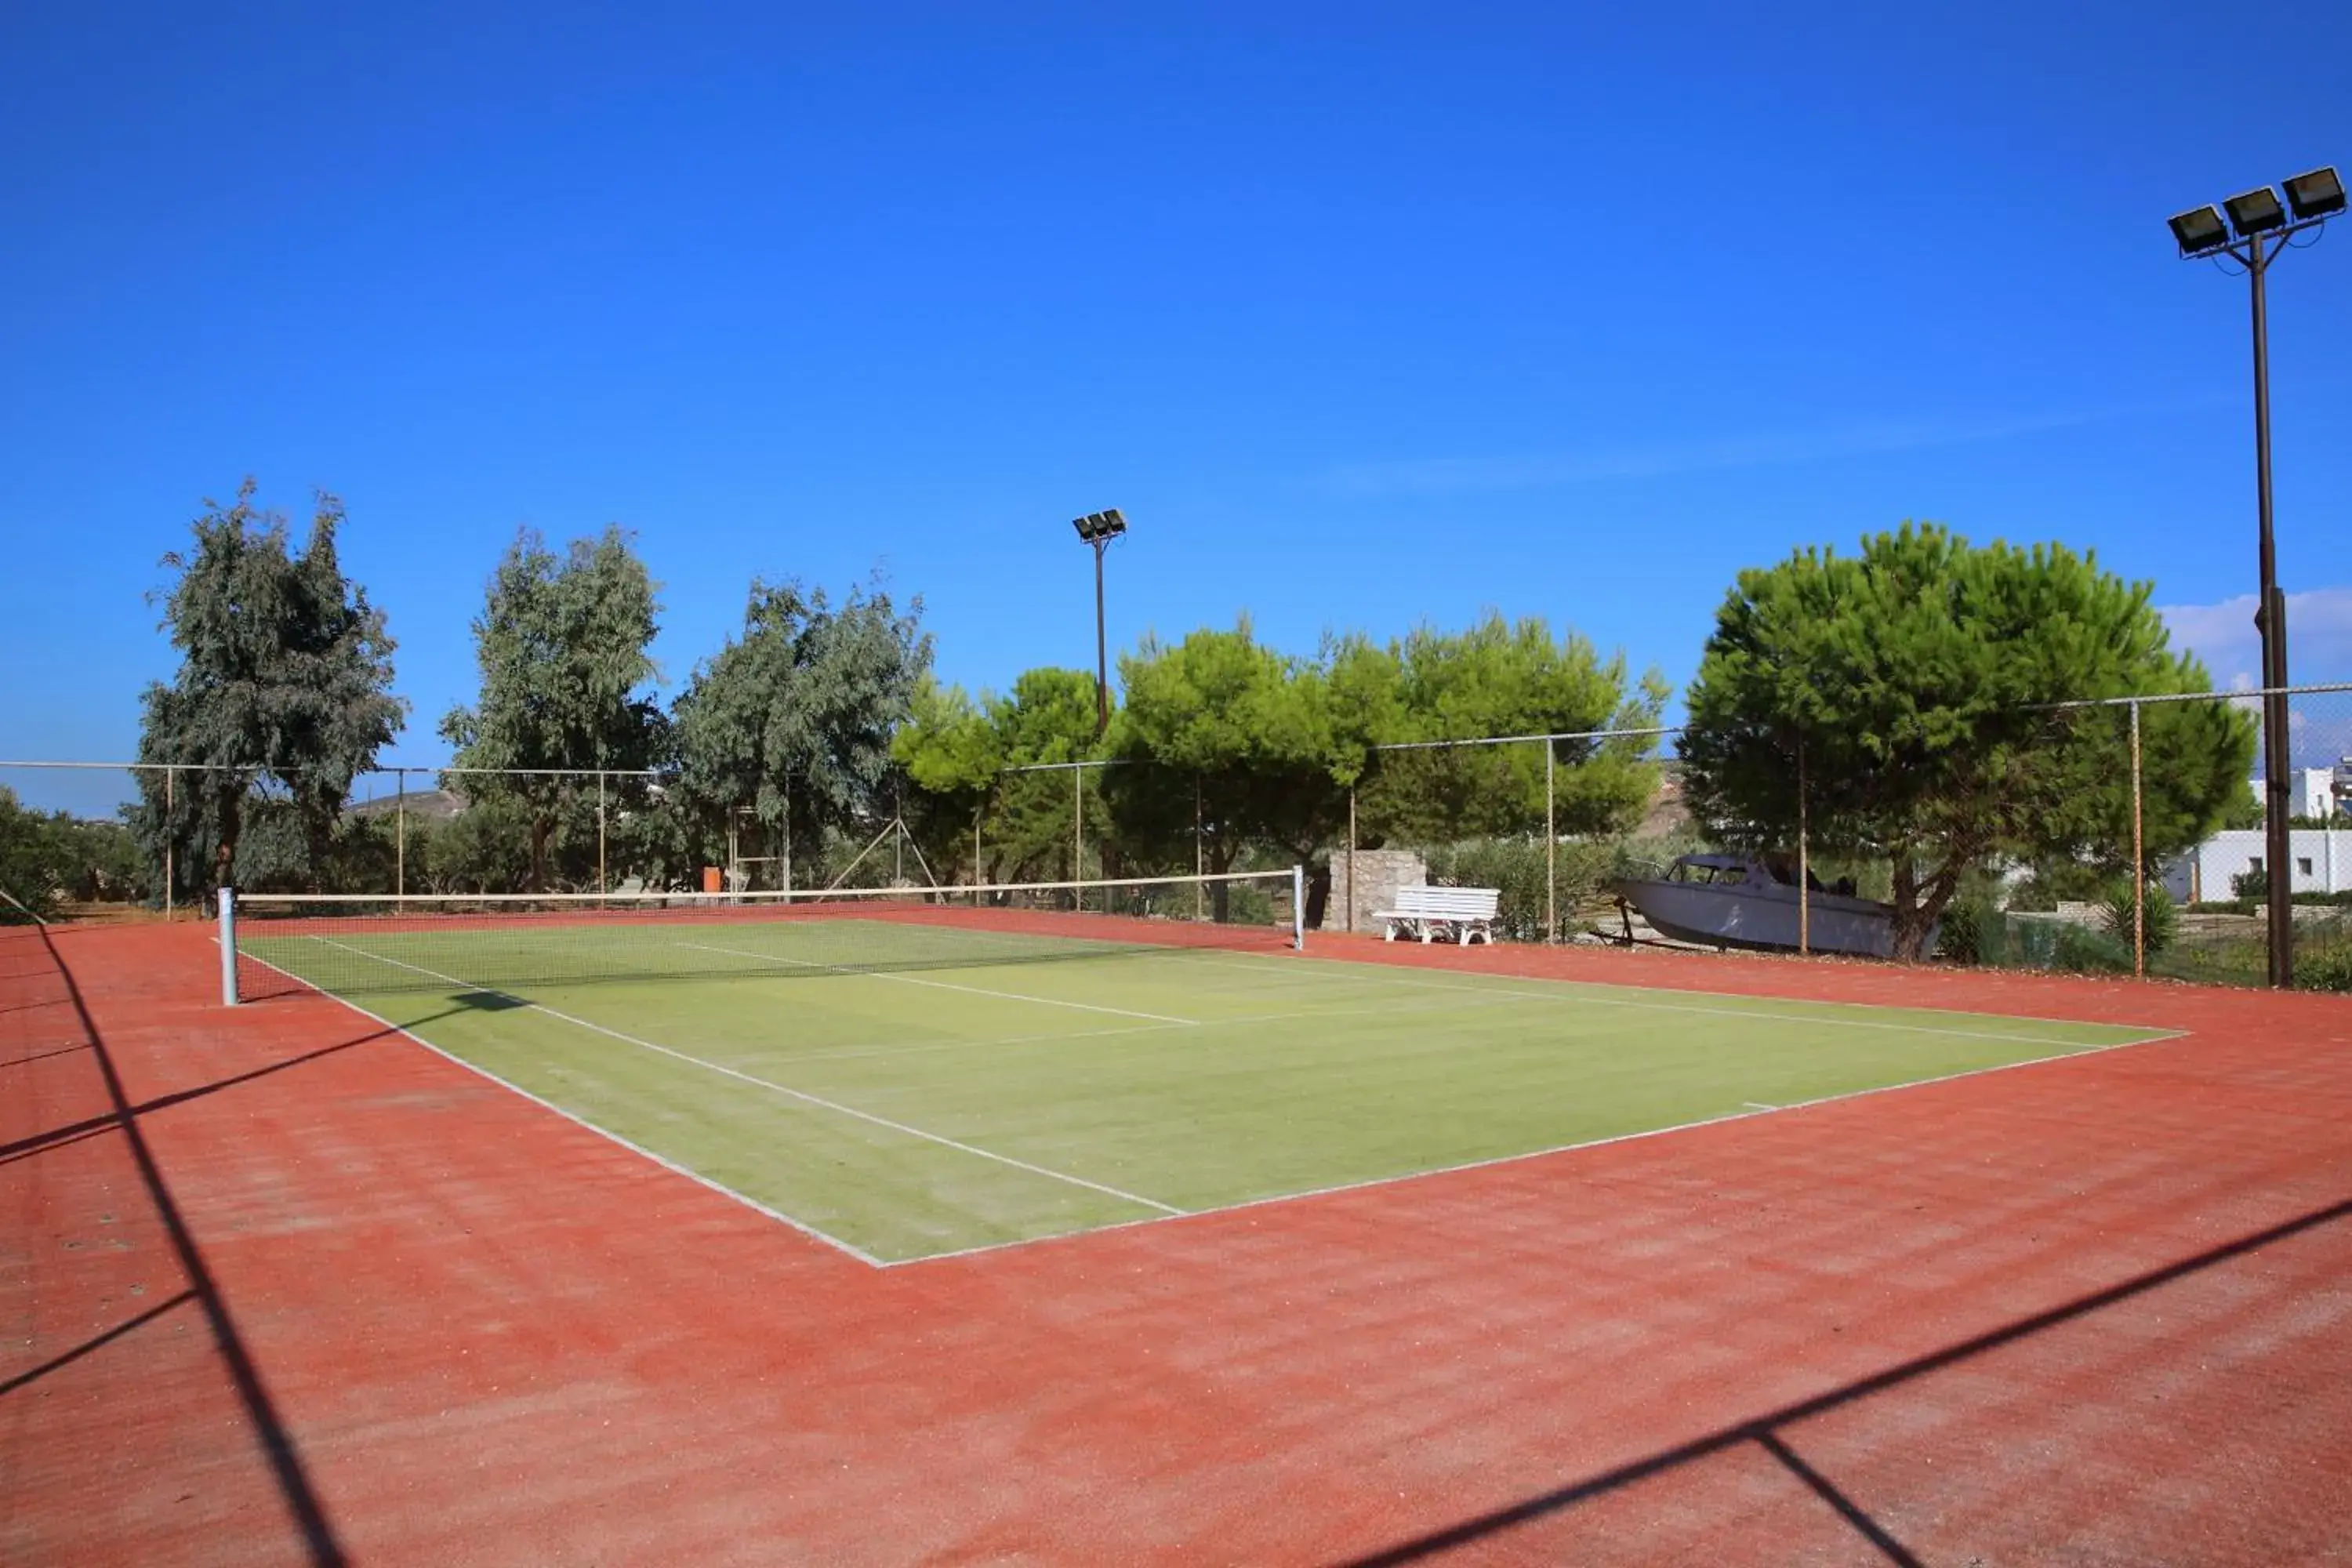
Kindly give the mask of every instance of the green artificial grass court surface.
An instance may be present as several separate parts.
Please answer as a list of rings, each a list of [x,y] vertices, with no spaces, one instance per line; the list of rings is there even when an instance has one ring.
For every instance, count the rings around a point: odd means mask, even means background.
[[[380,931],[248,936],[247,952],[590,1123],[873,1261],[891,1263],[1435,1170],[2151,1037],[2161,1031],[1926,1011],[1902,1011],[1476,975],[1298,956],[1029,936],[887,920],[832,919],[694,926]]]

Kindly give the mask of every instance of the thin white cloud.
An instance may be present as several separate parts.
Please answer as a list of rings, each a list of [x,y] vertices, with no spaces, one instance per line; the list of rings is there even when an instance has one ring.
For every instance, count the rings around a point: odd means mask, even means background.
[[[2249,690],[2261,685],[2260,637],[2252,624],[2258,597],[2251,593],[2209,605],[2158,606],[2176,647],[2194,651],[2206,664],[2219,688]],[[2333,586],[2286,595],[2290,680],[2298,685],[2352,681],[2352,586]]]
[[[1654,478],[1752,467],[1804,463],[1999,440],[2203,406],[2208,399],[2146,406],[1983,420],[1862,421],[1807,431],[1748,434],[1534,455],[1416,458],[1349,464],[1331,468],[1322,477],[1328,486],[1355,493],[1436,493],[1547,487],[1594,480]]]

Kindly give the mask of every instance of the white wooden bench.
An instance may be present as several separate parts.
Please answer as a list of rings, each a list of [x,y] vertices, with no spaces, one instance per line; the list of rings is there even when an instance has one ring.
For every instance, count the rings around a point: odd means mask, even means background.
[[[1499,889],[1416,885],[1398,889],[1395,910],[1375,912],[1374,918],[1387,922],[1383,941],[1395,942],[1401,933],[1426,944],[1441,938],[1449,938],[1465,945],[1477,942],[1492,942],[1492,923],[1497,912]]]

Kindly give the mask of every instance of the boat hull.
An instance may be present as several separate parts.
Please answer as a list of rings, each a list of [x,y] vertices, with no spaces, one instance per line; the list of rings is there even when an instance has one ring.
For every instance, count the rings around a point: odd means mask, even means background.
[[[1778,884],[1729,886],[1664,880],[1627,880],[1616,884],[1616,893],[1655,930],[1669,938],[1691,943],[1765,951],[1797,951],[1800,946],[1800,914],[1797,889]],[[1817,891],[1810,894],[1806,945],[1812,952],[1888,958],[1893,952],[1892,909],[1875,901]]]

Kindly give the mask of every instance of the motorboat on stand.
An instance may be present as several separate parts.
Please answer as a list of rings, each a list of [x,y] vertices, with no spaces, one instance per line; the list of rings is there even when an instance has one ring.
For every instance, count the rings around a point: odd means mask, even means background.
[[[1636,913],[1663,937],[1692,944],[1769,951],[1797,951],[1800,947],[1799,889],[1792,868],[1767,858],[1701,852],[1679,857],[1662,878],[1621,879],[1612,885],[1622,909]],[[1885,958],[1892,955],[1894,910],[1891,905],[1854,896],[1849,883],[1828,889],[1809,877],[1806,896],[1807,947],[1812,952]]]

